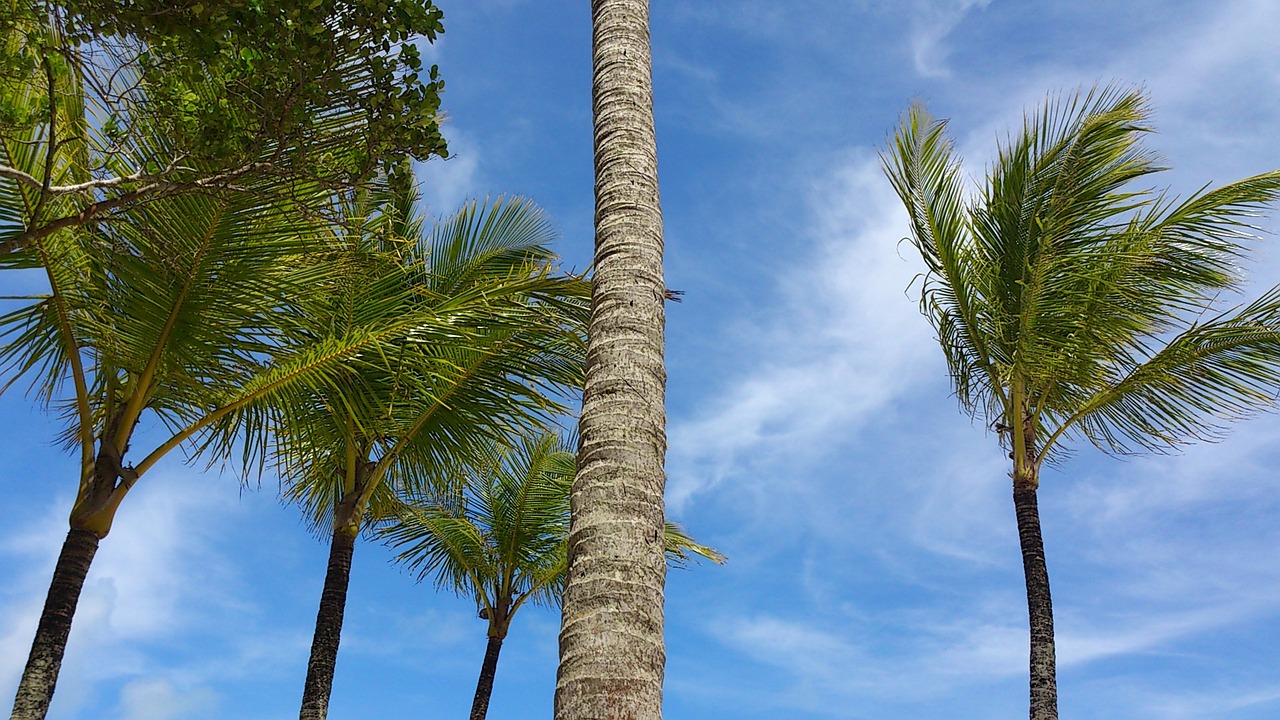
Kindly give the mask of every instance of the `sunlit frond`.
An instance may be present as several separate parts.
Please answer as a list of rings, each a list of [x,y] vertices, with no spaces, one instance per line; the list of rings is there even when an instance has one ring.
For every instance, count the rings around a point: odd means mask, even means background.
[[[1268,173],[1195,194],[1183,201],[1135,183],[1163,170],[1159,157],[1141,144],[1150,131],[1148,98],[1138,91],[1111,86],[1051,98],[1042,110],[1026,118],[1022,131],[1002,144],[982,186],[970,202],[964,200],[960,166],[945,135],[945,125],[915,106],[907,113],[884,160],[885,171],[911,216],[912,239],[926,265],[921,308],[936,327],[961,405],[1001,428],[1028,423],[1034,438],[1049,445],[1080,432],[1109,452],[1167,449],[1189,440],[1217,438],[1227,421],[1271,405],[1280,386],[1280,355],[1272,352],[1279,327],[1271,294],[1243,309],[1200,323],[1224,292],[1238,292],[1244,280],[1241,261],[1259,231],[1255,221],[1280,195],[1280,173]],[[1041,462],[1058,451],[1048,446],[1036,450]]]

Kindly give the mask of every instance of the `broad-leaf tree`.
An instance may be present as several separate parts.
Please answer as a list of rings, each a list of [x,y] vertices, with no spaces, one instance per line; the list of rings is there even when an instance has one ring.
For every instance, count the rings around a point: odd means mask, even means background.
[[[665,408],[663,237],[658,185],[647,0],[592,0],[593,111],[595,167],[595,244],[592,312],[581,418],[578,471],[573,490],[569,554],[570,572],[565,597],[554,713],[557,720],[585,720],[607,716],[623,720],[660,719],[665,659],[663,605],[666,566],[663,549],[666,425]]]
[[[301,505],[315,528],[330,535],[331,549],[299,715],[305,720],[324,718],[328,711],[355,543],[360,533],[386,517],[396,492],[422,492],[460,468],[474,464],[494,438],[538,424],[564,409],[558,400],[574,392],[581,382],[588,285],[582,278],[556,273],[548,243],[554,237],[542,214],[527,200],[511,199],[471,204],[425,233],[413,212],[413,193],[402,188],[383,198],[368,198],[357,205],[373,210],[342,241],[343,248],[333,256],[334,276],[296,303],[295,328],[303,336],[320,335],[350,326],[399,322],[400,304],[387,298],[409,297],[419,313],[430,314],[449,335],[410,333],[394,352],[349,365],[341,383],[330,384],[311,396],[288,397],[289,404],[278,408],[277,452],[286,498]]]
[[[334,190],[364,181],[390,158],[408,154],[420,159],[447,154],[437,121],[441,83],[434,67],[424,71],[414,39],[433,40],[442,29],[440,12],[427,0],[236,0],[103,2],[28,0],[0,0],[0,205],[20,195],[39,212],[0,215],[0,253],[22,248],[38,237],[75,225],[108,221],[138,205],[164,196],[215,189],[248,191],[260,196],[293,196],[300,180],[321,181]],[[158,133],[168,140],[160,153],[139,159],[127,149]],[[86,124],[58,104],[70,96],[92,120]],[[71,178],[61,170],[69,165],[77,170]]]
[[[1258,229],[1252,223],[1280,193],[1280,173],[1272,172],[1194,194],[1183,200],[1149,189],[1150,176],[1162,170],[1158,156],[1141,144],[1150,129],[1148,102],[1141,92],[1104,88],[1055,98],[1026,120],[1021,132],[1001,146],[983,184],[971,194],[943,122],[916,105],[905,115],[883,163],[911,218],[911,239],[926,264],[921,307],[938,334],[961,407],[991,424],[1010,451],[1013,496],[1025,574],[1030,626],[1030,718],[1044,720],[1058,717],[1052,606],[1039,519],[1037,492],[1044,464],[1061,455],[1065,443],[1083,438],[1109,454],[1172,450],[1186,442],[1219,438],[1229,421],[1270,406],[1280,385],[1280,287],[1247,304],[1222,313],[1215,301],[1243,286],[1241,260]]]
[[[438,586],[475,599],[481,618],[487,621],[487,645],[470,715],[471,720],[485,720],[501,648],[516,612],[527,603],[555,606],[560,603],[566,578],[570,488],[576,469],[575,457],[558,436],[548,433],[519,439],[511,446],[493,442],[480,464],[462,469],[466,477],[445,486],[447,492],[410,498],[395,520],[381,531],[380,536],[401,550],[397,558],[422,580],[432,577]],[[665,539],[668,561],[681,565],[697,555],[721,564],[725,558],[713,549],[696,543],[677,526],[667,522]]]

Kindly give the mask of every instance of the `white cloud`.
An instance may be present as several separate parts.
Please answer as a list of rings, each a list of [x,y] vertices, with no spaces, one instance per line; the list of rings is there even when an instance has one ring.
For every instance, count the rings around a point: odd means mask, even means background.
[[[898,254],[897,242],[906,229],[905,217],[874,156],[860,152],[813,189],[813,218],[809,235],[815,249],[804,266],[783,271],[781,307],[759,319],[748,330],[755,346],[744,352],[758,358],[748,369],[730,379],[702,415],[672,420],[669,501],[677,510],[696,495],[731,477],[741,477],[749,467],[761,482],[768,475],[758,468],[816,459],[814,447],[835,449],[839,437],[850,437],[883,403],[915,382],[934,345],[929,327],[918,314],[915,303],[904,294],[918,266]]]
[[[909,11],[912,21],[912,31],[910,40],[914,65],[917,72],[925,77],[942,78],[950,77],[951,72],[945,63],[949,50],[946,44],[947,36],[961,23],[970,12],[986,8],[992,0],[916,0]]]
[[[1280,684],[1269,683],[1259,687],[1238,686],[1213,692],[1189,692],[1176,688],[1154,688],[1144,693],[1147,706],[1151,708],[1153,715],[1170,720],[1204,720],[1208,718],[1219,718],[1236,717],[1240,711],[1267,705],[1280,701]]]
[[[53,707],[55,716],[70,717],[95,695],[97,682],[146,672],[151,662],[138,643],[162,640],[197,626],[212,608],[236,607],[237,600],[215,588],[227,588],[232,573],[228,559],[209,552],[209,536],[234,517],[234,494],[227,493],[229,481],[203,477],[193,482],[188,474],[157,470],[140,484],[123,504],[111,534],[102,541],[82,591]],[[14,586],[20,588],[3,614],[9,619],[0,630],[0,694],[14,690],[26,658],[57,553],[66,532],[67,502],[51,505],[26,528],[18,528],[1,550],[12,560]]]
[[[425,162],[415,164],[416,175],[428,217],[447,217],[478,192],[480,177],[480,166],[482,154],[478,146],[467,133],[447,122],[441,127],[449,146],[450,158],[446,160],[432,158]]]
[[[122,688],[120,700],[120,720],[194,720],[218,717],[216,712],[218,697],[211,689],[203,687],[177,687],[168,680],[161,678],[149,678],[131,681]]]

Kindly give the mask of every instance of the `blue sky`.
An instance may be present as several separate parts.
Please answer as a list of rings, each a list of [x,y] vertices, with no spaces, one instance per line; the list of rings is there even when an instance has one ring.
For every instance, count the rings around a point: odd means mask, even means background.
[[[797,718],[970,719],[1023,716],[1026,702],[1025,601],[1005,459],[992,435],[957,411],[933,336],[906,287],[920,267],[905,244],[906,219],[878,169],[876,153],[912,98],[948,118],[971,175],[980,176],[998,138],[1051,90],[1116,80],[1148,88],[1160,132],[1149,140],[1175,167],[1162,180],[1182,193],[1280,167],[1280,6],[1268,0],[1077,2],[656,0],[653,9],[656,104],[669,287],[685,291],[684,303],[668,305],[669,515],[730,556],[730,565],[670,573],[666,718],[692,720]],[[1062,715],[1074,718],[1262,719],[1280,717],[1280,418],[1264,416],[1238,426],[1227,441],[1172,457],[1115,461],[1085,447],[1044,477],[1040,502],[1056,611]],[[275,496],[273,478],[242,492],[236,478],[170,462],[154,469],[132,493],[94,562],[50,718],[124,720],[287,717],[297,709],[327,550]],[[592,207],[587,2],[442,1],[447,31],[427,56],[442,66],[452,159],[419,168],[432,213],[448,213],[468,197],[520,192],[543,204],[560,230],[566,266],[589,263]],[[468,602],[414,584],[377,544],[358,545],[331,718],[462,717],[467,712],[484,649],[484,625]],[[0,538],[0,697],[12,697],[69,512],[76,469],[51,441],[57,427],[17,392],[0,398],[0,484],[6,519]],[[556,660],[556,614],[531,608],[518,615],[499,668],[490,718],[549,718]],[[1274,236],[1263,244],[1252,267],[1259,286],[1280,282]]]

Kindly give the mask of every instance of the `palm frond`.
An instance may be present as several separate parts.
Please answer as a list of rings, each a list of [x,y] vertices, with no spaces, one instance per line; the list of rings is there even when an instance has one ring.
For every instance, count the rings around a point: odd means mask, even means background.
[[[1273,293],[1240,311],[1197,324],[1222,293],[1238,290],[1244,280],[1240,262],[1259,231],[1255,219],[1280,197],[1280,173],[1268,173],[1179,199],[1145,188],[1133,189],[1136,182],[1163,170],[1160,158],[1141,144],[1151,129],[1149,104],[1143,92],[1111,86],[1054,97],[1037,113],[1027,116],[1021,133],[1002,144],[978,196],[965,203],[958,163],[945,136],[945,125],[915,107],[905,116],[883,166],[911,217],[912,240],[927,265],[921,308],[935,326],[962,406],[1001,428],[1028,428],[1041,443],[1036,461],[1054,458],[1058,441],[1077,431],[1111,452],[1166,449],[1188,440],[1216,438],[1227,421],[1273,403],[1280,374],[1271,366]],[[1014,407],[1014,387],[1024,406]]]
[[[1137,449],[1162,452],[1194,440],[1219,440],[1230,422],[1273,406],[1280,391],[1280,286],[1247,305],[1190,327],[1169,340],[1158,352],[1138,363],[1112,386],[1086,401],[1073,418],[1083,434],[1105,451],[1127,453]]]
[[[967,223],[967,206],[960,164],[946,135],[946,121],[934,119],[921,105],[914,105],[903,118],[889,153],[880,155],[884,171],[907,209],[911,225],[911,240],[926,264],[921,293],[921,310],[933,324],[945,351],[954,389],[961,406],[972,413],[989,414],[992,407],[1000,407],[1002,392],[996,364],[1001,359],[992,355],[999,349],[989,346],[993,319],[982,291],[987,284],[982,277],[992,272],[991,264],[983,265],[974,249],[974,240]]]
[[[682,567],[699,557],[720,565],[727,563],[727,557],[712,547],[697,543],[679,524],[666,520],[664,527],[664,547],[668,563],[673,566]]]

